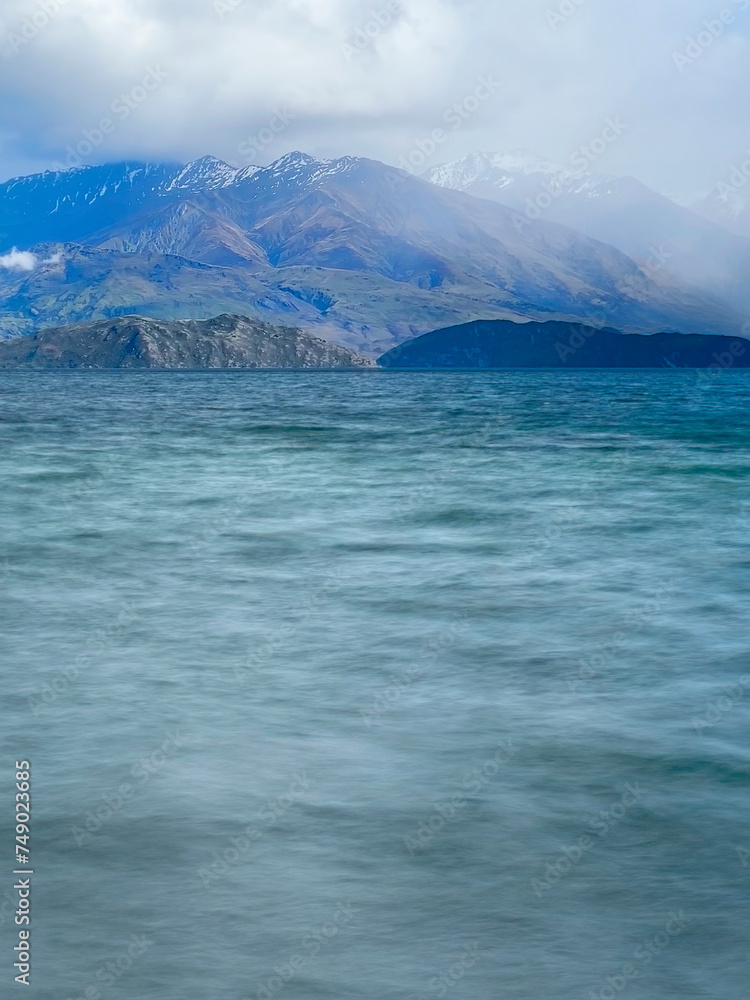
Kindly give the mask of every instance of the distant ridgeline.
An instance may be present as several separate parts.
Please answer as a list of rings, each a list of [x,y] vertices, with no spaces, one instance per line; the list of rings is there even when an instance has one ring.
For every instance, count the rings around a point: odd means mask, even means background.
[[[625,334],[609,328],[602,329],[566,322],[522,323],[500,320],[487,320],[442,329],[420,336],[391,350],[378,359],[379,365],[386,368],[701,368],[725,369],[750,367],[750,341],[743,338],[696,334],[658,333],[649,335]]]

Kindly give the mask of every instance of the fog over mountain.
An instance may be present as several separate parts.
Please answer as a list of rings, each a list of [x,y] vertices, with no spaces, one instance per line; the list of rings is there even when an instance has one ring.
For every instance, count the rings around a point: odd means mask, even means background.
[[[453,163],[439,165],[424,174],[432,183],[504,204],[517,210],[528,222],[545,219],[570,226],[593,238],[612,244],[636,261],[655,280],[668,277],[720,298],[750,316],[750,215],[744,198],[737,192],[732,199],[724,189],[696,204],[693,211],[678,205],[631,177],[620,178],[581,168],[563,167],[528,152],[476,153]]]
[[[716,188],[748,155],[746,104],[750,58],[748,0],[709,5],[702,0],[635,0],[625,7],[611,0],[366,0],[75,0],[3,0],[0,17],[0,179],[44,170],[55,164],[92,164],[128,160],[187,163],[210,153],[238,166],[270,163],[289,151],[301,148],[320,158],[362,155],[396,165],[412,157],[419,172],[478,150],[529,148],[565,165],[596,142],[608,118],[619,118],[627,128],[597,157],[596,172],[635,177],[653,189],[688,203]]]

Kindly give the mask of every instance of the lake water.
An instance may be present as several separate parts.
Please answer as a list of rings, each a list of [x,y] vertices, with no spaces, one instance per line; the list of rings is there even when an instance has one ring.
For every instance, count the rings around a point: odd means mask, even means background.
[[[712,380],[689,371],[372,373],[53,373],[0,375],[0,479],[2,486],[3,857],[0,917],[7,995],[13,984],[12,784],[15,760],[32,761],[32,993],[41,1000],[324,1000],[418,1000],[614,1000],[743,1000],[750,972],[750,656],[750,373],[729,372]]]

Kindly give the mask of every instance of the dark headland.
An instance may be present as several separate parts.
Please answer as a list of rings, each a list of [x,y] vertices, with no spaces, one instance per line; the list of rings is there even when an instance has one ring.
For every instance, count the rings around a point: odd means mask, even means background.
[[[451,369],[455,368],[729,368],[750,366],[750,341],[742,337],[665,332],[646,335],[621,333],[611,328],[600,329],[585,325],[565,322],[521,323],[499,320],[486,320],[442,329],[420,336],[389,351],[378,359],[378,365],[387,368]]]

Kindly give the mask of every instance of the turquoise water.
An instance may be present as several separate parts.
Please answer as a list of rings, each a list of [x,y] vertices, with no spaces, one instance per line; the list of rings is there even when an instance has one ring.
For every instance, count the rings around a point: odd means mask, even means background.
[[[354,373],[77,373],[0,375],[4,727],[0,931],[9,993],[13,944],[11,788],[14,760],[32,760],[33,993],[44,1000],[196,1000],[443,997],[459,1000],[743,999],[747,992],[750,871],[750,628],[750,375],[739,372],[708,380],[690,372],[371,372]]]

